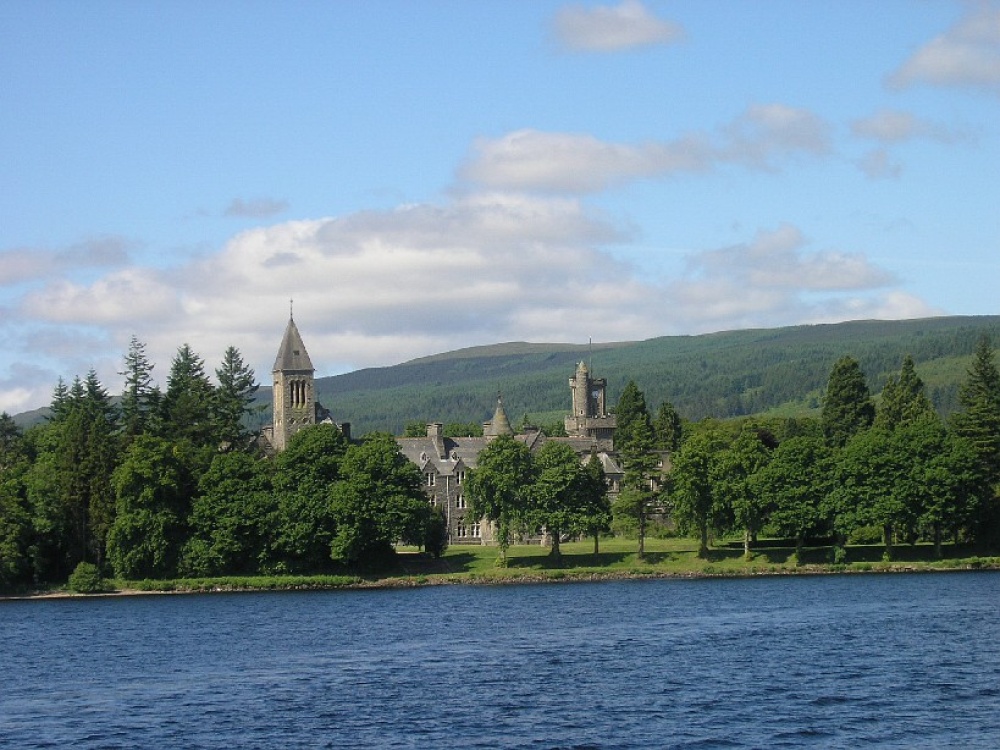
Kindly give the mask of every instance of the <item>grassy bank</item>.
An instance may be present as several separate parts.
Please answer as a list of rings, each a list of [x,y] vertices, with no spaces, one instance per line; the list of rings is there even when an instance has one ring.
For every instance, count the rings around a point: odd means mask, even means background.
[[[505,583],[667,577],[731,577],[769,575],[922,571],[974,569],[1000,569],[1000,557],[982,557],[967,548],[945,546],[943,559],[936,559],[932,545],[906,545],[895,548],[895,561],[884,563],[882,546],[848,546],[845,564],[830,565],[830,547],[806,547],[800,564],[796,564],[793,547],[761,546],[750,560],[745,559],[740,545],[722,545],[712,549],[706,559],[697,558],[697,543],[686,539],[647,539],[645,558],[638,559],[635,540],[602,539],[598,556],[593,555],[593,541],[563,544],[561,558],[551,558],[548,549],[537,546],[514,546],[509,550],[507,567],[497,567],[498,548],[478,546],[453,546],[438,560],[411,550],[401,550],[391,568],[348,575],[231,577],[164,581],[115,581],[111,584],[119,591],[152,591],[195,592],[245,590],[289,590],[416,586],[438,584],[501,584]]]
[[[454,545],[438,560],[409,549],[402,549],[391,566],[375,571],[353,571],[340,575],[233,576],[163,580],[109,580],[106,593],[117,594],[316,590],[405,587],[441,584],[501,584],[527,582],[653,578],[735,577],[772,575],[1000,569],[1000,556],[980,556],[972,548],[945,546],[943,559],[936,559],[932,545],[899,545],[892,562],[883,562],[883,546],[849,546],[844,564],[832,565],[830,547],[805,547],[800,565],[796,563],[793,547],[762,543],[750,560],[744,558],[741,544],[722,544],[710,550],[707,559],[698,558],[696,542],[686,539],[649,539],[644,558],[639,560],[634,539],[601,539],[600,554],[593,555],[593,540],[563,544],[561,558],[550,557],[548,548],[536,546],[515,546],[509,549],[507,567],[497,567],[497,547]],[[70,595],[64,587],[32,593],[36,596]]]

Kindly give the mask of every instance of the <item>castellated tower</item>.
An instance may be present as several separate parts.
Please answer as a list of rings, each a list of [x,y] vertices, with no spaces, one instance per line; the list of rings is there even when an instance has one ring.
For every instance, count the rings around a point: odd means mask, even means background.
[[[592,379],[587,366],[582,360],[578,365],[574,376],[568,380],[572,395],[572,414],[565,418],[565,428],[569,437],[588,437],[597,441],[609,450],[613,449],[613,439],[616,426],[616,416],[607,414],[606,401],[606,379]]]
[[[273,380],[273,428],[272,443],[275,450],[279,452],[285,449],[290,438],[299,430],[316,422],[316,405],[314,389],[314,369],[294,320],[290,317],[272,370]]]

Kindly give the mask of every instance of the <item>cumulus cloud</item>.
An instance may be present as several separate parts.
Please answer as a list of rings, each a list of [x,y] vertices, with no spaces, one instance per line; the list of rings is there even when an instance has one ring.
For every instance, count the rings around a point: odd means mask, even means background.
[[[136,244],[120,237],[108,236],[89,240],[61,249],[35,248],[19,248],[0,252],[0,285],[8,285],[54,278],[71,271],[98,269],[124,265],[128,260],[130,251]]]
[[[787,158],[800,154],[822,156],[830,152],[830,125],[810,111],[781,104],[753,105],[715,133],[694,133],[670,141],[651,141],[636,145],[605,142],[586,134],[545,132],[531,129],[518,130],[494,139],[479,138],[459,174],[466,181],[497,189],[581,193],[595,192],[632,180],[707,171],[725,163],[736,163],[753,169],[776,170]]]
[[[831,153],[831,128],[822,118],[810,111],[778,103],[751,105],[724,129],[729,141],[720,149],[720,159],[738,162],[759,169],[774,170],[783,158],[797,154],[821,156]]]
[[[872,264],[861,254],[830,250],[815,252],[808,250],[809,242],[797,227],[783,224],[775,230],[760,230],[750,242],[694,253],[688,259],[686,272],[683,277],[668,282],[665,293],[683,312],[686,325],[702,331],[732,328],[786,325],[791,321],[813,323],[865,318],[899,318],[929,316],[939,312],[922,301],[891,288],[896,281],[892,274]]]
[[[122,356],[133,333],[145,342],[157,376],[164,379],[178,346],[187,342],[214,368],[227,345],[237,346],[265,383],[293,297],[297,319],[320,375],[393,363],[466,346],[513,340],[543,341],[634,340],[660,335],[860,317],[931,314],[921,301],[898,294],[893,277],[857,253],[811,249],[811,242],[792,224],[761,231],[744,243],[692,253],[683,274],[663,281],[640,275],[633,267],[604,250],[605,245],[628,243],[632,237],[578,200],[511,193],[469,194],[441,204],[415,204],[384,211],[364,211],[340,217],[282,223],[237,233],[219,252],[167,269],[119,268],[90,283],[60,280],[26,294],[15,314],[35,321],[19,333],[8,330],[3,343],[26,361],[50,361],[67,380],[93,366],[115,392]],[[11,409],[33,397],[26,379],[12,377],[0,386]],[[56,378],[45,383],[45,404]]]
[[[888,77],[887,82],[891,88],[902,88],[918,84],[978,88],[1000,95],[1000,8],[992,3],[979,3],[972,6],[969,12],[950,29],[926,43]]]
[[[683,38],[683,28],[678,24],[655,17],[639,0],[625,0],[617,6],[599,6],[591,8],[576,5],[565,7],[556,14],[553,24],[553,30],[556,40],[564,49],[583,52],[613,52],[654,45],[671,43]]]
[[[711,166],[712,148],[703,139],[692,137],[670,142],[652,142],[635,146],[603,142],[593,136],[568,133],[549,133],[530,129],[516,131],[494,140],[479,139],[474,146],[475,155],[460,172],[462,177],[476,183],[502,189],[559,191],[580,193],[598,191],[616,184],[639,178],[703,170]]]
[[[251,218],[271,218],[286,211],[290,207],[286,200],[278,200],[267,198],[262,198],[247,200],[235,198],[224,211],[224,216],[228,217]]]

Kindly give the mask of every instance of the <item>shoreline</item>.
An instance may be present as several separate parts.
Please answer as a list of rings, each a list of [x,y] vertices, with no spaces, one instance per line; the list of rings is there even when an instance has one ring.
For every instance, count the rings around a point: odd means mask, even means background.
[[[490,573],[406,575],[366,579],[362,577],[340,583],[309,582],[309,576],[290,576],[288,583],[253,585],[247,576],[245,585],[226,583],[227,578],[220,578],[216,585],[206,578],[204,585],[185,585],[163,580],[164,588],[124,588],[92,593],[82,593],[65,590],[43,590],[17,594],[0,595],[0,603],[10,601],[44,601],[51,600],[238,593],[300,592],[378,590],[417,588],[432,586],[479,586],[530,585],[564,583],[586,583],[640,580],[693,580],[761,578],[765,577],[935,573],[956,573],[1000,570],[1000,560],[987,563],[970,561],[946,566],[926,564],[899,563],[856,564],[845,566],[819,565],[796,568],[772,567],[710,572],[702,570],[680,571],[635,570],[625,571],[579,571],[553,569],[544,572],[508,573],[498,567],[498,575]]]

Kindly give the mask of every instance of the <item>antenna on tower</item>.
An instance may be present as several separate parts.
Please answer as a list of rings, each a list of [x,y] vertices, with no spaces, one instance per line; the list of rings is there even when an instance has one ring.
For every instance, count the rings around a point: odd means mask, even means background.
[[[294,300],[290,298],[289,303],[290,315],[290,319],[293,319],[294,315],[293,314],[293,308]]]
[[[588,337],[588,350],[589,368],[592,374],[593,372],[593,356],[592,341],[592,337]]]

